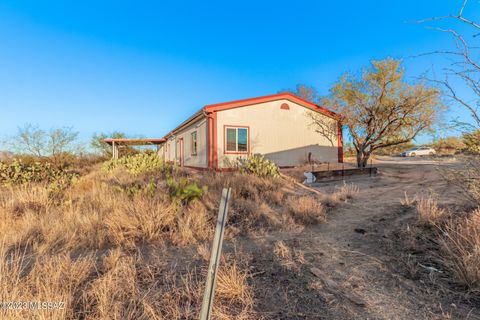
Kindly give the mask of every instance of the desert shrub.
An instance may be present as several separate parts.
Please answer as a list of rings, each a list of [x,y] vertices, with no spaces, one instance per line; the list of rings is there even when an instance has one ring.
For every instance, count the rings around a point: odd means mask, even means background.
[[[147,183],[134,182],[127,185],[116,185],[117,190],[124,192],[128,195],[133,196],[142,194],[147,196],[152,197],[155,195],[157,188],[157,183],[153,180],[151,180]]]
[[[125,169],[129,173],[134,175],[138,175],[147,172],[155,171],[168,172],[172,168],[166,164],[162,158],[155,154],[144,153],[140,153],[134,155],[123,157],[119,159],[113,159],[106,162],[102,165],[102,170],[106,172],[110,172],[120,167]]]
[[[177,180],[173,178],[168,178],[166,183],[169,191],[169,193],[172,199],[180,201],[185,204],[187,204],[193,201],[201,199],[206,192],[207,192],[208,188],[207,186],[199,187],[196,182],[190,182],[185,178],[181,178]]]
[[[457,168],[449,169],[444,170],[444,178],[449,182],[458,187],[463,193],[467,201],[474,206],[480,206],[480,159],[476,158],[470,158],[465,161],[465,165],[461,168]]]
[[[377,155],[397,155],[404,151],[412,148],[416,146],[414,143],[409,142],[405,142],[405,143],[378,149],[373,152]]]
[[[263,155],[251,155],[244,159],[239,158],[237,164],[238,168],[244,172],[256,175],[262,177],[279,177],[279,170],[277,165],[271,160],[265,159]]]
[[[480,130],[476,130],[476,131],[469,133],[465,133],[463,136],[463,141],[465,145],[465,151],[472,154],[480,154]]]
[[[437,152],[437,153],[450,154],[454,154],[460,151],[462,151],[465,147],[465,145],[461,138],[455,137],[448,137],[446,138],[440,139],[431,144],[430,147],[434,148]]]
[[[76,173],[70,172],[56,168],[50,163],[46,162],[43,163],[39,162],[35,162],[28,164],[15,160],[10,163],[0,162],[0,183],[7,185],[34,183],[49,183],[56,188],[63,188],[67,186],[79,176]]]

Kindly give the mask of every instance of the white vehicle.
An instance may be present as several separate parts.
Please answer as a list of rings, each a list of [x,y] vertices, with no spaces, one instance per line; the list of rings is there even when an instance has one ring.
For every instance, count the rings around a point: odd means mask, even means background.
[[[431,156],[436,154],[436,152],[433,148],[427,147],[417,147],[410,149],[403,152],[401,154],[402,157],[406,157],[425,156]]]

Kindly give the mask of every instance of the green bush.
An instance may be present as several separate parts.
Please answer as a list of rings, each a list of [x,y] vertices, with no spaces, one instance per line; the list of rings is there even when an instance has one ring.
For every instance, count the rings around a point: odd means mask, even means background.
[[[42,182],[51,184],[53,188],[58,189],[66,187],[78,177],[78,174],[60,169],[47,162],[42,162],[24,163],[16,159],[10,163],[0,162],[0,184],[8,185],[30,183]]]
[[[178,201],[182,202],[183,204],[187,204],[193,201],[201,199],[207,191],[207,186],[199,187],[196,182],[189,182],[186,178],[181,178],[178,182],[173,178],[168,178],[166,184],[167,182],[167,187],[171,198]]]
[[[476,154],[480,154],[480,130],[476,130],[476,131],[469,133],[464,134],[463,137],[463,141],[465,145],[465,151],[469,153]]]
[[[265,159],[263,155],[251,155],[244,159],[237,159],[237,167],[242,171],[247,173],[254,174],[261,177],[278,177],[280,173],[277,165],[273,162],[271,160]]]
[[[106,172],[110,172],[119,167],[123,167],[126,171],[134,175],[138,175],[145,172],[156,171],[161,171],[163,172],[170,171],[171,167],[165,164],[164,160],[155,153],[149,154],[143,153],[133,155],[124,157],[116,160],[110,160],[104,163],[101,169]]]

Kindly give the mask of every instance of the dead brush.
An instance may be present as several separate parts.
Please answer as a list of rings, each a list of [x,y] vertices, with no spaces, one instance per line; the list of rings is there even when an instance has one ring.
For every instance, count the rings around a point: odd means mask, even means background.
[[[9,251],[4,242],[0,248],[0,295],[3,301],[22,301],[26,302],[49,301],[64,304],[57,309],[41,309],[35,310],[35,318],[42,319],[75,319],[75,309],[79,307],[77,298],[82,295],[83,285],[89,278],[93,270],[94,260],[92,256],[87,256],[73,261],[67,254],[52,256],[47,256],[35,258],[27,255],[18,248]],[[27,308],[22,310],[12,310],[4,309],[0,310],[0,319],[28,319],[32,317],[32,310]]]
[[[140,255],[118,249],[111,250],[105,254],[96,256],[92,254],[74,259],[64,254],[39,256],[35,257],[27,255],[20,248],[9,252],[4,244],[0,249],[0,296],[9,301],[52,301],[65,303],[62,309],[48,310],[41,309],[35,311],[35,319],[76,319],[80,318],[97,319],[190,319],[198,317],[205,283],[205,275],[198,272],[196,268],[188,268],[184,270],[165,268],[162,256],[153,256],[146,260]],[[215,319],[247,319],[252,312],[253,304],[253,293],[248,281],[248,272],[235,262],[228,261],[219,268],[219,277],[217,283],[217,297],[214,312]],[[32,319],[32,310],[5,310],[0,310],[0,319]]]
[[[466,159],[464,166],[460,168],[455,168],[445,169],[441,171],[442,174],[446,181],[459,188],[461,191],[467,203],[471,204],[474,207],[480,206],[480,159],[477,157],[472,157]]]
[[[279,261],[282,266],[289,270],[297,268],[301,265],[305,263],[305,260],[303,252],[292,249],[282,240],[279,240],[274,243],[273,252],[275,256]]]
[[[273,251],[276,256],[282,259],[291,259],[291,254],[290,249],[283,241],[279,240],[280,241],[276,241],[274,247],[274,251]]]
[[[446,210],[439,207],[437,201],[433,197],[429,196],[430,197],[421,197],[416,203],[416,208],[418,215],[419,221],[429,224],[434,225],[438,224],[447,214]]]
[[[473,291],[480,292],[480,209],[476,209],[469,217],[450,221],[442,228],[442,234],[440,241],[444,253],[440,258],[442,262],[453,274],[457,281]]]
[[[358,186],[352,183],[347,183],[344,181],[342,186],[340,187],[336,187],[336,190],[332,193],[325,196],[323,200],[327,206],[334,206],[339,203],[342,202],[347,202],[348,199],[352,199],[354,196],[360,192],[360,190]]]
[[[217,276],[217,280],[216,297],[227,301],[231,303],[232,302],[240,303],[244,305],[253,305],[251,289],[247,283],[248,273],[245,271],[240,269],[235,261],[226,265],[220,266]]]
[[[314,224],[324,222],[326,221],[326,211],[319,199],[315,198],[311,196],[302,196],[298,197],[288,197],[286,203],[289,213],[292,217],[295,222],[304,225]]]
[[[401,205],[406,207],[410,207],[414,206],[417,202],[418,200],[416,195],[412,198],[409,197],[406,191],[404,191],[404,198],[400,200]]]
[[[352,183],[349,184],[344,182],[343,186],[341,186],[337,192],[338,196],[341,201],[345,201],[352,198],[357,194],[358,194],[360,190],[358,186]]]

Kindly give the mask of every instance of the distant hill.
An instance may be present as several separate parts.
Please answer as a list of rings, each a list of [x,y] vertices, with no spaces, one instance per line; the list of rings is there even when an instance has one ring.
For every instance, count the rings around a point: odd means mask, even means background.
[[[0,161],[5,160],[12,157],[14,155],[10,152],[4,151],[0,151]]]

